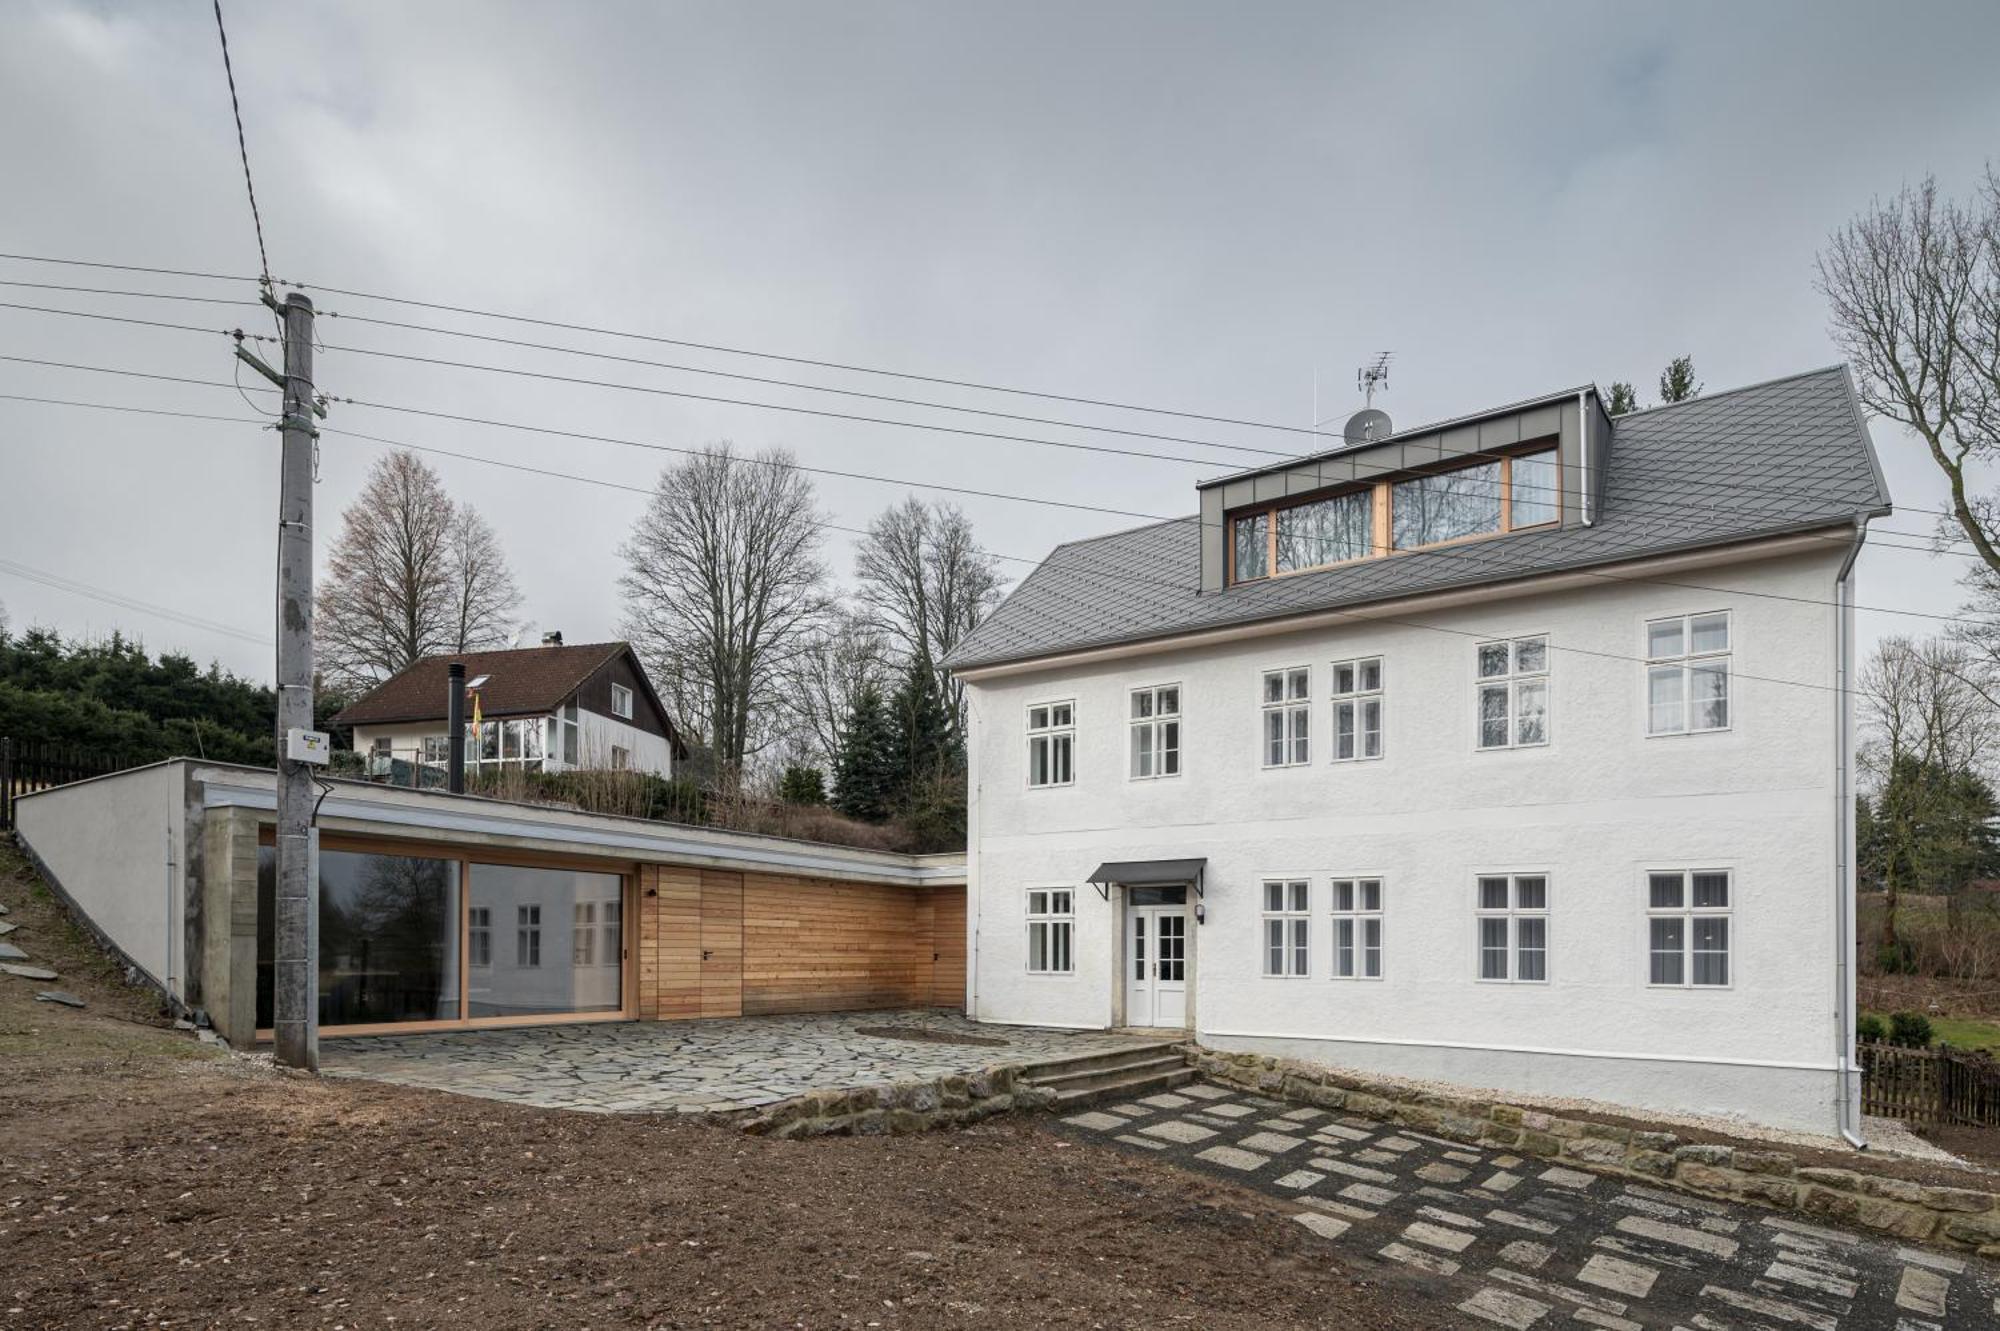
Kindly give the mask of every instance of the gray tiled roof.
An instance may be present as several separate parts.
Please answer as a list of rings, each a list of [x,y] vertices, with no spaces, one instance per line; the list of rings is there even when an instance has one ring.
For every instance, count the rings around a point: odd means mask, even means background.
[[[1887,511],[1888,497],[1847,373],[1838,366],[1617,418],[1596,522],[1426,553],[1421,552],[1199,593],[1199,519],[1192,516],[1059,546],[952,654],[947,664],[962,669],[1323,610],[1840,524]]]

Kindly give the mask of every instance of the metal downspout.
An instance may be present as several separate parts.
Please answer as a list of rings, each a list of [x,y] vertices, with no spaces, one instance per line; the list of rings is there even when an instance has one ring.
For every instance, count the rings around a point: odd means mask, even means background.
[[[1857,522],[1857,535],[1836,579],[1836,694],[1835,865],[1837,972],[1835,1020],[1839,1079],[1837,1106],[1840,1135],[1858,1149],[1866,1150],[1868,1143],[1859,1133],[1858,1092],[1853,1054],[1855,1034],[1855,898],[1853,760],[1853,704],[1854,654],[1853,569],[1866,537],[1865,522]]]

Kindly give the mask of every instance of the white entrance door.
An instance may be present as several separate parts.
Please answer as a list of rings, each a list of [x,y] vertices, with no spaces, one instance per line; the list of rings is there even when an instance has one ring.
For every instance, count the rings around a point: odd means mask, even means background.
[[[1129,907],[1125,967],[1126,1024],[1130,1026],[1174,1028],[1184,1027],[1186,1016],[1186,914],[1185,905]]]

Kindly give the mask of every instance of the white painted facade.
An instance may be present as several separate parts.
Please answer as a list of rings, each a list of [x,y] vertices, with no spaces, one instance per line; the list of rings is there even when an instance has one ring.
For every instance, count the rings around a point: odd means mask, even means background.
[[[1307,615],[1312,627],[1262,627],[965,672],[971,709],[970,1010],[979,1020],[1092,1028],[1124,1024],[1130,927],[1122,888],[1103,896],[1084,880],[1103,861],[1205,858],[1204,895],[1188,892],[1186,1026],[1208,1047],[1279,1053],[1345,1067],[1503,1090],[1713,1114],[1826,1132],[1836,1129],[1851,1056],[1851,807],[1842,665],[1852,612],[1839,609],[1853,536],[1836,530],[1737,552],[1408,601],[1374,610]],[[1731,724],[1716,733],[1647,736],[1646,621],[1713,610],[1730,613]],[[1680,869],[1730,873],[1728,984],[1660,988],[1649,983],[1648,872]],[[1509,751],[1476,749],[1475,650],[1482,638],[1549,637],[1549,742]],[[1503,872],[1547,875],[1547,979],[1541,983],[1480,980],[1474,880]],[[1373,761],[1330,761],[1330,663],[1379,655],[1385,665],[1385,755]],[[1332,978],[1332,880],[1363,876],[1383,881],[1383,971],[1379,979]],[[1266,670],[1310,670],[1310,762],[1267,769],[1261,749],[1260,682]],[[1135,780],[1128,736],[1131,690],[1171,684],[1182,690],[1180,774]],[[1309,961],[1301,977],[1266,976],[1262,885],[1268,878],[1309,882]],[[1029,707],[1063,700],[1075,703],[1074,783],[1031,789],[1025,732]],[[1025,909],[1030,890],[1069,888],[1076,912],[1070,973],[1030,973]]]
[[[532,721],[542,732],[540,759],[529,764],[550,771],[612,769],[622,757],[627,768],[671,779],[673,764],[672,745],[666,737],[650,733],[619,718],[603,715],[578,706],[576,710],[578,733],[577,760],[573,764],[564,760],[563,719],[560,715],[528,718],[487,718],[483,725],[502,726],[507,720]],[[385,740],[395,761],[408,764],[427,763],[426,740],[439,750],[449,733],[442,717],[436,721],[354,726],[353,751],[367,756]],[[480,765],[468,744],[468,772],[477,771]],[[504,765],[519,765],[514,759],[502,758]]]

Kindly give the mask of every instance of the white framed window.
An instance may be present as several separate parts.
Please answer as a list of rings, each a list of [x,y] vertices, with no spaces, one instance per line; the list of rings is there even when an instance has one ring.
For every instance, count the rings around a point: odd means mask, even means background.
[[[491,907],[469,907],[468,912],[468,949],[469,965],[476,967],[489,967],[492,963]]]
[[[1309,722],[1311,707],[1310,670],[1306,666],[1264,672],[1262,679],[1263,743],[1263,766],[1268,767],[1302,766],[1309,762]]]
[[[1030,705],[1027,710],[1027,784],[1032,787],[1068,786],[1074,782],[1075,709],[1073,700]]]
[[[610,761],[611,769],[615,771],[623,771],[631,769],[631,751],[626,747],[614,745],[610,750]]]
[[[1376,877],[1334,878],[1330,885],[1333,921],[1333,978],[1378,979],[1382,977],[1383,922],[1383,881]]]
[[[1181,772],[1182,743],[1181,690],[1177,684],[1133,689],[1129,696],[1129,732],[1130,776],[1135,780],[1178,776]]]
[[[1477,748],[1484,750],[1539,746],[1549,743],[1549,643],[1546,635],[1479,643],[1476,648],[1477,700]]]
[[[1381,758],[1384,753],[1384,666],[1382,657],[1369,657],[1332,663],[1331,670],[1333,698],[1332,735],[1332,760],[1338,762]]]
[[[1647,735],[1652,736],[1721,731],[1730,727],[1730,617],[1727,610],[1652,620],[1646,623]]]
[[[595,964],[596,902],[576,902],[573,907],[572,964],[576,966],[586,966]]]
[[[1482,874],[1476,878],[1476,920],[1479,980],[1490,982],[1542,983],[1548,980],[1548,910],[1549,880],[1547,874]]]
[[[610,687],[611,709],[614,716],[628,720],[633,718],[634,701],[632,688],[613,682]]]
[[[1730,962],[1733,883],[1728,869],[1656,870],[1647,872],[1648,984],[1655,987],[1727,987],[1732,983]]]
[[[1073,969],[1074,891],[1068,888],[1033,888],[1027,892],[1027,970],[1033,974],[1071,974]]]
[[[1304,879],[1276,879],[1263,882],[1264,975],[1271,977],[1304,977],[1310,974],[1310,942],[1309,881]]]
[[[538,967],[541,963],[541,908],[539,904],[517,906],[517,967]]]

